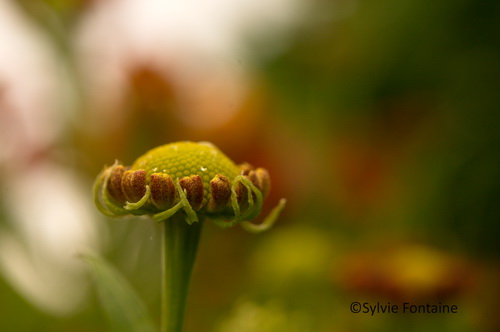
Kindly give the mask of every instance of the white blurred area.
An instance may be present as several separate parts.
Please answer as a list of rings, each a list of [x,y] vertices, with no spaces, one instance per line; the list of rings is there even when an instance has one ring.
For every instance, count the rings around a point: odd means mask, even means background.
[[[88,187],[71,167],[71,162],[62,165],[59,161],[64,132],[78,115],[74,87],[50,36],[44,33],[9,0],[0,0],[0,206],[5,210],[0,219],[0,276],[35,306],[44,311],[56,315],[66,315],[78,310],[85,299],[87,288],[86,268],[76,255],[87,250],[99,250],[102,238]],[[109,105],[117,104],[126,90],[126,75],[137,63],[146,64],[165,74],[175,87],[176,115],[188,126],[210,128],[220,126],[231,118],[245,98],[256,57],[270,55],[286,46],[287,36],[305,17],[307,0],[104,0],[92,2],[73,33],[74,61],[79,67],[80,79],[91,114],[89,122],[80,124],[90,130],[108,130],[123,110]],[[265,44],[260,53],[250,48],[249,40]]]
[[[29,23],[18,9],[10,1],[0,0],[0,143],[0,164],[29,159],[33,151],[43,150],[52,144],[60,134],[64,124],[58,97],[58,91],[60,82],[56,55],[50,48],[49,41],[34,25]]]
[[[85,250],[96,249],[99,245],[97,227],[88,196],[88,190],[70,169],[51,160],[51,155],[57,146],[70,117],[72,95],[68,88],[66,72],[60,66],[57,53],[52,49],[50,40],[9,1],[1,0],[0,5],[0,204],[4,210],[1,216],[4,220],[0,220],[0,276],[10,283],[12,287],[38,308],[55,315],[65,315],[77,309],[84,299],[87,287],[87,280],[82,262],[75,255]]]
[[[222,125],[232,117],[244,99],[251,80],[251,69],[257,57],[271,55],[286,46],[287,37],[295,26],[305,19],[307,1],[302,0],[130,0],[99,1],[82,23],[76,41],[76,45],[89,91],[90,98],[96,105],[93,110],[110,109],[123,94],[128,70],[138,63],[147,65],[164,74],[174,86],[177,109],[176,114],[186,125],[197,128],[213,128]],[[103,123],[102,118],[118,119],[120,110],[114,113],[94,115],[96,127]],[[251,48],[249,41],[258,42],[261,47],[257,50]]]
[[[11,215],[8,229],[0,230],[0,270],[4,276],[18,291],[39,308],[56,315],[64,315],[76,310],[83,300],[88,288],[85,266],[78,255],[96,250],[99,246],[99,227],[94,222],[95,216],[87,198],[89,194],[84,185],[78,181],[75,175],[60,166],[46,162],[34,169],[28,170],[9,179],[3,179],[9,194],[4,197],[4,203]]]

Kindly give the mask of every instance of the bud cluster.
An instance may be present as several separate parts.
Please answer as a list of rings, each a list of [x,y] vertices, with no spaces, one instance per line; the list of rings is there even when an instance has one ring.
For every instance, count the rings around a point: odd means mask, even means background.
[[[136,203],[148,196],[147,201],[148,207],[161,212],[171,208],[179,202],[180,196],[175,183],[171,176],[165,173],[152,173],[148,179],[146,170],[142,169],[136,170],[131,170],[121,165],[115,165],[109,169],[109,174],[106,187],[108,195],[117,203],[123,206],[129,203]],[[238,204],[244,209],[248,206],[248,195],[255,195],[241,182],[235,183],[234,188],[230,180],[222,174],[216,174],[209,184],[209,190],[208,201],[205,208],[208,213],[214,213],[225,210],[229,206],[233,188],[235,193]],[[192,209],[198,211],[203,208],[204,188],[202,178],[198,175],[191,175],[176,179]],[[260,168],[255,169],[248,163],[240,165],[241,175],[249,180],[261,192],[263,197],[267,196],[270,189],[270,179],[267,170]]]

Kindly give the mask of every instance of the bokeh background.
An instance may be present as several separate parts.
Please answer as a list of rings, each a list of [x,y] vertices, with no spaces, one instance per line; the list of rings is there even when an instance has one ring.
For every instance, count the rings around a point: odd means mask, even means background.
[[[135,0],[19,1],[0,0],[0,331],[105,331],[109,329],[87,270],[78,254],[97,250],[123,273],[143,299],[155,319],[159,320],[159,226],[146,218],[110,219],[99,215],[92,202],[92,182],[99,171],[117,159],[127,164],[152,147],[178,140],[212,141],[237,163],[245,161],[270,169],[273,188],[264,208],[267,212],[284,196],[289,202],[276,227],[262,235],[250,235],[237,227],[222,231],[208,221],[204,229],[189,300],[186,331],[244,332],[347,331],[499,331],[500,294],[500,2],[492,0],[330,0],[227,0],[185,1]],[[352,314],[348,308],[352,301],[375,303],[454,304],[460,308],[458,314]]]

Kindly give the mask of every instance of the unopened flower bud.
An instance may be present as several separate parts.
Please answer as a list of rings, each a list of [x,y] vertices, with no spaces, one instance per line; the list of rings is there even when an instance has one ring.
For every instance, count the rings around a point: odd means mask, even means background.
[[[238,182],[235,186],[235,190],[238,204],[240,205],[241,210],[245,210],[248,206],[248,198],[249,200],[248,194],[248,190],[246,186],[241,182]],[[244,176],[244,177],[248,179],[248,176]]]
[[[146,171],[141,169],[142,170],[134,170],[136,171],[131,170],[125,171],[122,178],[121,185],[122,190],[128,202],[137,202],[145,195],[146,191]]]
[[[258,183],[257,187],[260,189],[263,196],[263,198],[267,197],[271,187],[269,174],[267,170],[263,168],[257,168],[255,171],[256,175],[258,179]]]
[[[175,185],[172,179],[169,175],[162,173],[153,173],[150,178],[150,182],[151,198],[154,205],[160,210],[164,210],[172,206],[176,197],[176,192]]]
[[[231,184],[227,178],[221,174],[217,174],[210,182],[210,199],[208,203],[208,211],[213,212],[220,211],[227,205],[231,195]]]
[[[245,162],[239,165],[241,171],[241,175],[248,175],[250,171],[254,170],[256,168],[250,164],[251,163]]]
[[[200,209],[202,205],[203,201],[203,187],[202,178],[198,175],[191,175],[193,176],[184,177],[179,180],[179,184],[186,193],[186,197],[192,208],[196,211]]]
[[[111,173],[107,185],[107,190],[110,196],[117,202],[121,204],[125,203],[126,199],[123,193],[121,185],[123,175],[125,171],[125,167],[121,165],[117,165],[109,169]]]

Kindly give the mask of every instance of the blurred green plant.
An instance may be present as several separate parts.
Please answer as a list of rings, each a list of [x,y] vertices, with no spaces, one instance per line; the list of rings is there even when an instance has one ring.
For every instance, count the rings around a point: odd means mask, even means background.
[[[81,256],[88,265],[91,271],[99,298],[110,326],[113,331],[126,332],[135,332],[139,331],[148,332],[158,331],[157,330],[144,304],[134,290],[120,272],[113,267],[109,262],[97,254],[85,254]]]

